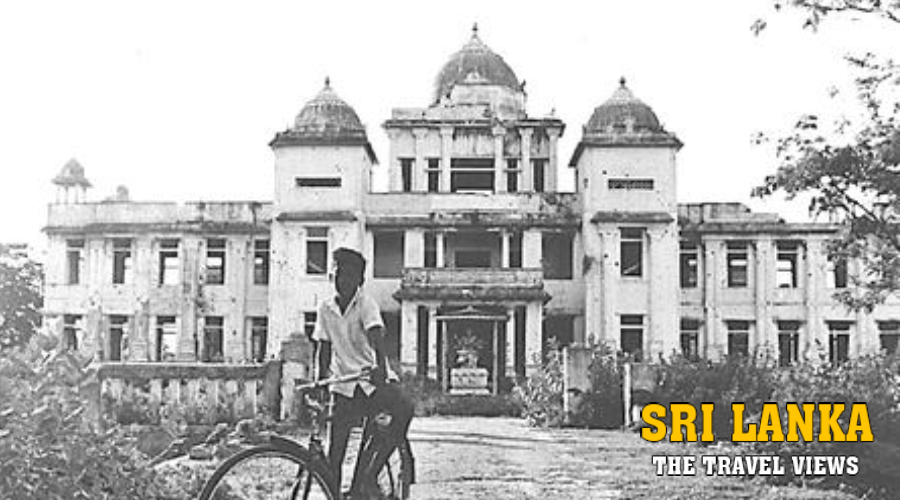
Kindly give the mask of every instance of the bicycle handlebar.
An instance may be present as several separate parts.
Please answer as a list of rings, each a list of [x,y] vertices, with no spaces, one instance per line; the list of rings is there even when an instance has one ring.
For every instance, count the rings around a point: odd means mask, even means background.
[[[318,388],[325,387],[339,383],[351,382],[368,378],[372,374],[373,368],[369,368],[359,372],[340,376],[334,376],[324,379],[318,381],[299,384],[295,384],[295,390],[304,391]]]

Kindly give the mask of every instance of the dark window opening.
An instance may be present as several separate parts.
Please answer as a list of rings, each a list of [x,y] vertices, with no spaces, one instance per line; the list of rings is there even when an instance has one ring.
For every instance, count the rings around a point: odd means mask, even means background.
[[[829,359],[832,365],[837,366],[849,360],[850,323],[846,322],[828,322],[829,334]]]
[[[519,191],[519,177],[520,173],[518,167],[518,159],[508,159],[507,162],[506,178],[507,184],[506,188],[507,192],[514,193]]]
[[[120,315],[112,315],[109,319],[109,332],[108,345],[109,349],[107,359],[110,361],[123,361],[123,355],[127,349],[127,344],[126,325],[129,317]]]
[[[608,189],[613,190],[652,190],[654,187],[654,179],[608,179]]]
[[[644,319],[643,315],[622,315],[620,319],[621,326],[620,335],[620,341],[621,351],[638,362],[642,361],[643,355],[643,340],[644,326],[643,328]]]
[[[266,285],[269,283],[270,263],[270,240],[254,240],[253,283],[259,285]]]
[[[544,318],[543,323],[542,345],[545,353],[548,346],[552,345],[557,348],[561,348],[572,345],[574,341],[574,321],[575,317],[571,315],[557,314],[559,315],[549,315]]]
[[[537,159],[533,160],[532,159],[533,173],[534,192],[545,192],[546,170],[547,160],[543,159]]]
[[[67,240],[67,252],[66,254],[67,270],[66,274],[67,278],[66,284],[70,285],[76,285],[80,284],[81,268],[82,259],[84,248],[84,240]]]
[[[542,264],[545,279],[572,279],[573,275],[573,233],[556,233],[546,232],[542,234]],[[521,249],[519,259],[521,262]]]
[[[75,352],[79,350],[81,337],[81,327],[82,315],[77,315],[67,314],[63,316],[63,329],[64,345],[66,349]]]
[[[900,322],[896,321],[882,321],[878,323],[879,330],[881,351],[882,349],[886,355],[893,355],[897,354],[898,343],[900,343]]]
[[[412,192],[412,184],[413,168],[414,160],[409,158],[400,158],[401,167],[402,192]]]
[[[746,287],[749,285],[749,277],[748,244],[745,242],[728,242],[727,247],[726,261],[727,263],[727,286],[731,288]]]
[[[697,287],[699,278],[699,244],[692,242],[682,242],[680,248],[680,282],[682,288],[693,288]]]
[[[176,320],[175,316],[158,316],[156,323],[156,361],[175,361],[178,347],[178,334]]]
[[[522,249],[523,235],[521,231],[517,231],[509,234],[509,268],[522,268]]]
[[[779,354],[779,366],[785,367],[796,363],[799,359],[799,331],[800,323],[796,321],[778,321],[778,328]]]
[[[750,321],[727,321],[728,335],[728,355],[734,357],[749,357],[749,339]]]
[[[313,335],[315,330],[315,326],[317,322],[317,312],[304,312],[304,321],[303,325],[304,329],[304,334],[307,336],[308,340],[313,341]]]
[[[251,360],[256,363],[261,363],[265,361],[266,357],[266,349],[268,334],[268,322],[266,317],[253,317],[251,320]]]
[[[455,267],[460,268],[491,268],[491,252],[488,250],[457,250],[455,253]]]
[[[178,284],[180,276],[179,263],[179,244],[178,240],[162,240],[160,244],[159,263],[159,281],[160,285]]]
[[[112,280],[113,284],[129,284],[132,280],[132,241],[128,239],[115,239],[113,242],[113,273]]]
[[[620,247],[621,275],[624,277],[643,277],[643,252],[644,228],[621,228],[620,233],[621,240]]]
[[[437,234],[432,232],[427,232],[425,235],[425,243],[424,266],[427,268],[437,268]]]
[[[428,169],[427,174],[428,192],[432,193],[440,191],[440,160],[435,158],[430,158],[428,161]]]
[[[490,192],[494,192],[494,168],[493,159],[473,158],[458,158],[451,161],[451,184],[450,188],[451,192],[472,192],[477,193]]]
[[[396,278],[401,277],[404,264],[404,255],[405,249],[403,232],[376,232],[374,235],[374,262],[373,269],[374,277],[379,278]]]
[[[204,323],[204,341],[202,346],[201,361],[209,363],[224,362],[223,348],[224,334],[224,321],[222,316],[206,316]]]
[[[296,186],[304,188],[339,188],[342,184],[341,178],[337,177],[305,177],[301,178],[296,178]]]
[[[318,227],[309,227],[306,231],[306,273],[310,275],[326,275],[328,272],[328,228]]]
[[[699,320],[683,318],[681,321],[680,332],[680,341],[682,356],[687,359],[692,360],[696,360],[700,358],[699,345],[699,332],[700,324]]]
[[[205,283],[211,285],[220,285],[225,283],[226,246],[226,240],[217,238],[207,240],[207,246]]]
[[[777,242],[776,282],[777,288],[794,288],[798,287],[799,269],[800,247],[799,243],[793,242]]]
[[[848,284],[848,264],[846,258],[836,258],[834,259],[829,259],[830,272],[829,280],[830,278],[830,288],[840,289],[847,288]]]

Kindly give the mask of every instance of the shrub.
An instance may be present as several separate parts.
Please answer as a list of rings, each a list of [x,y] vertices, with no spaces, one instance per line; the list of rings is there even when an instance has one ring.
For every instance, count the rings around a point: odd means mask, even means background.
[[[530,425],[544,427],[561,426],[565,420],[563,400],[564,383],[562,367],[562,353],[555,349],[550,349],[540,368],[526,379],[525,384],[516,391],[520,394],[523,404],[522,413]]]
[[[522,401],[516,393],[502,393],[498,395],[453,395],[445,393],[438,382],[432,379],[420,376],[404,375],[401,380],[403,388],[415,405],[416,415],[420,416],[443,415],[447,416],[520,417],[522,413]]]

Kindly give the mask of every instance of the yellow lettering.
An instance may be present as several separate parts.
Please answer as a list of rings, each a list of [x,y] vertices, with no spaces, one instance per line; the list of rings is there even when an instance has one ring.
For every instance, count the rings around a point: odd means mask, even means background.
[[[665,417],[666,413],[666,408],[658,403],[645,405],[641,412],[641,417],[645,423],[655,428],[655,430],[648,427],[641,428],[641,435],[643,439],[652,442],[657,442],[663,439],[666,434],[666,427],[665,423],[655,417],[658,413],[660,417]]]
[[[811,403],[807,403],[803,404],[803,415],[801,415],[799,405],[795,403],[787,403],[788,423],[788,428],[787,441],[791,442],[795,442],[799,441],[798,431],[803,437],[803,442],[809,442],[813,441],[813,424],[815,405]]]
[[[694,422],[696,418],[696,409],[693,405],[687,404],[672,404],[670,409],[672,413],[672,432],[670,441],[675,442],[679,442],[684,441],[684,436],[682,432],[682,427],[684,427],[687,434],[687,441],[693,442],[697,440],[696,426]]]
[[[764,404],[757,438],[758,442],[769,442],[769,432],[772,432],[771,442],[780,442],[784,441],[784,435],[780,419],[779,410],[777,404],[773,403]]]
[[[708,403],[701,404],[701,409],[703,416],[703,431],[701,435],[701,441],[706,442],[712,442],[714,438],[712,431],[713,424],[712,422],[712,418],[714,410],[714,404]]]
[[[828,403],[820,403],[819,407],[820,417],[820,428],[819,441],[824,442],[828,442],[832,441],[832,432],[834,432],[834,441],[840,442],[845,441],[845,436],[842,430],[838,424],[838,419],[844,409],[845,404],[834,404],[834,413],[831,412],[832,408],[832,404]]]
[[[871,430],[866,403],[852,404],[850,423],[847,434],[847,441],[857,441],[857,432],[863,432],[859,437],[859,441],[873,441],[873,434]]]
[[[743,413],[745,405],[742,403],[732,403],[732,409],[734,417],[734,425],[732,441],[737,442],[755,442],[757,438],[756,425],[754,424],[748,424],[748,431],[744,432],[743,427]]]

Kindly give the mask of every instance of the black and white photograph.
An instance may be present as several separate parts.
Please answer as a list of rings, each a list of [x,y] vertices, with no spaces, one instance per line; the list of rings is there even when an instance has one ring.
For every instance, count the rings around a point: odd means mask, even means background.
[[[492,1],[190,1],[37,0],[0,6],[0,500],[400,500],[763,499],[888,500],[900,494],[900,0]]]

